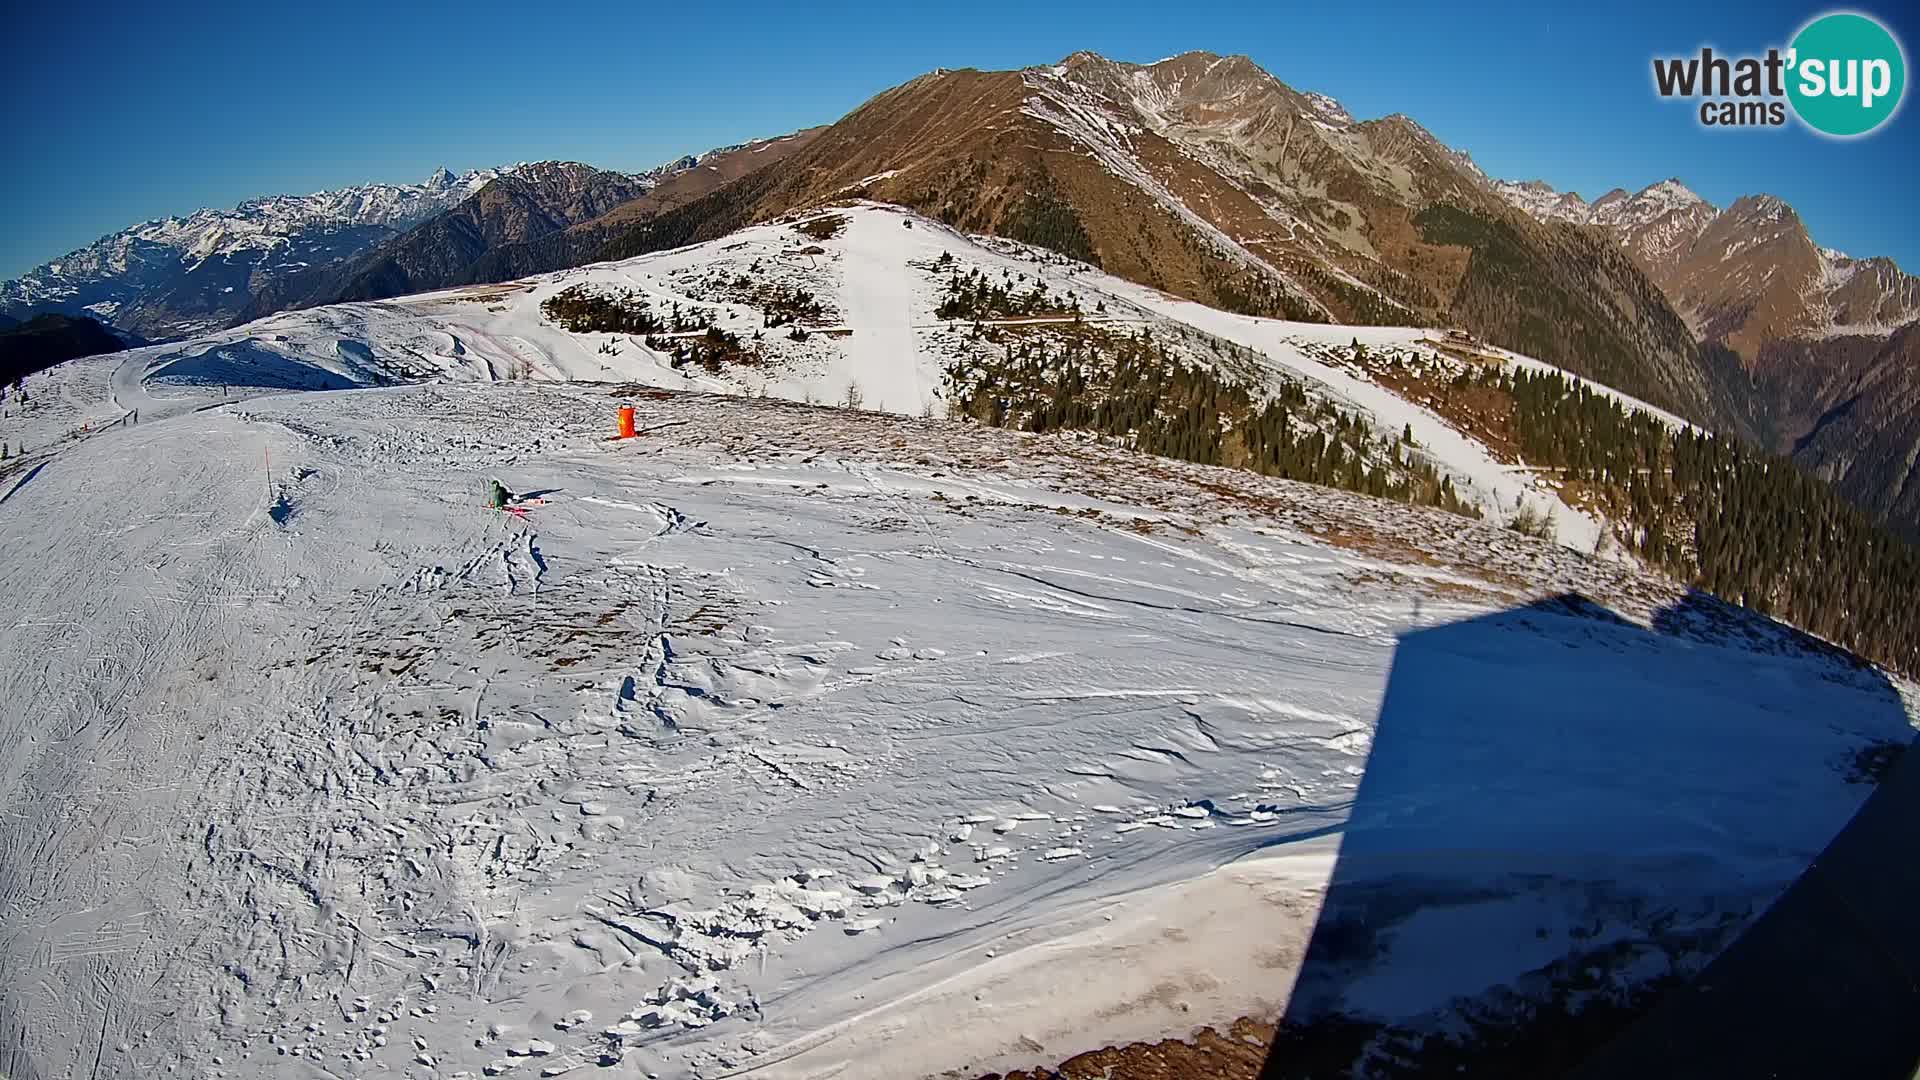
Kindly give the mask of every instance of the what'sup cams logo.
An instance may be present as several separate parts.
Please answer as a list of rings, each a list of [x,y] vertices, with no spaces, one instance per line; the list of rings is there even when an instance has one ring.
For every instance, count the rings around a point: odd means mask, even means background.
[[[1820,16],[1803,26],[1786,49],[1769,48],[1764,56],[1727,57],[1703,47],[1697,56],[1653,59],[1654,86],[1662,98],[1699,99],[1698,122],[1707,127],[1779,127],[1786,123],[1789,109],[1809,128],[1824,135],[1843,138],[1865,135],[1883,126],[1898,111],[1905,90],[1906,58],[1900,43],[1884,25],[1868,15],[1841,11]]]

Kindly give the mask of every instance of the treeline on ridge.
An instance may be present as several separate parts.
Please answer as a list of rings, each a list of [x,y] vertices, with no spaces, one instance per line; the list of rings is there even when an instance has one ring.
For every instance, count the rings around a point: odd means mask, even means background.
[[[1257,401],[1247,389],[1202,366],[1183,363],[1147,330],[1125,333],[1089,330],[1060,341],[1008,341],[1002,362],[961,361],[948,369],[952,412],[989,425],[1038,432],[1077,430],[1118,438],[1144,452],[1202,464],[1228,466],[1414,504],[1435,506],[1468,516],[1479,516],[1478,510],[1457,495],[1451,480],[1418,454],[1405,433],[1382,439],[1362,420],[1308,396],[1300,385],[1289,383],[1271,398]]]
[[[1786,459],[1761,453],[1735,439],[1694,428],[1678,429],[1560,372],[1486,370],[1456,377],[1455,388],[1488,387],[1512,395],[1512,433],[1529,464],[1566,469],[1561,482],[1625,527],[1625,540],[1643,560],[1717,596],[1800,627],[1898,671],[1920,673],[1920,552]]]

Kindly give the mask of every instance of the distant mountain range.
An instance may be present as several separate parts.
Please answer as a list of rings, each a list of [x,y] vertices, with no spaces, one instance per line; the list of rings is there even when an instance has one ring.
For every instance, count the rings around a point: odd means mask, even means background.
[[[1563,221],[1597,228],[1612,236],[1666,295],[1700,341],[1730,357],[1742,412],[1737,430],[1820,475],[1860,506],[1920,535],[1920,316],[1920,281],[1885,258],[1858,259],[1817,245],[1793,208],[1771,195],[1746,196],[1718,209],[1672,178],[1632,194],[1616,189],[1591,203],[1538,182],[1497,185],[1504,195],[1541,221]]]
[[[335,265],[462,201],[503,171],[473,171],[457,177],[442,169],[420,185],[371,184],[301,196],[273,196],[250,200],[230,210],[201,210],[182,218],[169,217],[134,225],[0,285],[0,312],[18,319],[45,312],[90,316],[155,340],[183,336],[222,326],[245,307],[254,291],[277,278],[319,265]]]
[[[1632,194],[1617,188],[1589,205],[1576,194],[1557,192],[1542,182],[1495,182],[1497,190],[1537,219],[1595,226],[1609,233],[1665,292],[1701,338],[1724,344],[1745,356],[1755,356],[1767,342],[1790,338],[1825,338],[1866,335],[1885,336],[1920,317],[1920,282],[1885,258],[1859,259],[1816,245],[1793,208],[1771,195],[1746,196],[1721,210],[1674,178]]]
[[[666,169],[681,167],[678,162],[650,174],[628,175],[573,162],[546,162],[519,165],[493,176],[455,204],[362,251],[331,264],[308,267],[257,286],[250,301],[238,314],[247,319],[281,310],[340,301],[375,299],[434,289],[454,282],[462,269],[494,246],[559,231],[642,195],[656,184]]]
[[[454,175],[442,167],[421,184],[371,184],[301,196],[282,195],[249,200],[230,210],[201,210],[182,218],[164,218],[123,229],[0,286],[0,314],[19,321],[46,312],[91,317],[154,341],[189,336],[286,307],[415,291],[450,283],[459,268],[498,243],[523,241],[597,217],[677,175],[700,168],[703,159],[687,156],[642,173],[626,174],[570,162],[532,162]],[[424,229],[405,244],[393,243]]]
[[[547,162],[518,166],[493,178],[455,205],[349,259],[284,276],[258,289],[239,317],[247,320],[282,310],[340,302],[379,299],[477,282],[499,281],[593,261],[608,239],[636,221],[707,192],[752,169],[778,161],[807,140],[809,132],[716,149],[698,156],[686,156],[642,174],[622,174],[571,162]]]
[[[285,197],[133,227],[0,287],[0,312],[19,318],[47,309],[89,313],[149,337],[170,337],[290,308],[495,281],[698,242],[791,211],[856,196],[905,205],[961,228],[1042,245],[1139,282],[1228,311],[1319,321],[1454,326],[1609,384],[1696,422],[1793,456],[1868,510],[1920,534],[1920,287],[1888,259],[1856,259],[1818,246],[1790,206],[1763,194],[1715,208],[1676,180],[1589,201],[1542,184],[1498,181],[1405,115],[1358,121],[1330,96],[1291,88],[1247,59],[1196,52],[1141,66],[1079,52],[1056,64],[1015,71],[939,70],[883,92],[830,126],[687,158],[635,175],[556,161],[292,199]]]

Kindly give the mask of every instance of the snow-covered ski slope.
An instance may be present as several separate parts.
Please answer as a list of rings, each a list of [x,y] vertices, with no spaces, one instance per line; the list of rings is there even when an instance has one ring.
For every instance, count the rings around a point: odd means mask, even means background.
[[[509,290],[504,311],[446,299],[287,316],[221,342],[88,359],[30,379],[29,422],[90,429],[35,451],[0,477],[0,914],[0,1069],[15,1077],[162,1076],[970,1076],[1315,1003],[1447,1031],[1552,990],[1555,964],[1619,990],[1703,961],[1803,868],[1870,790],[1847,775],[1861,749],[1909,737],[1908,688],[1760,620],[1687,597],[1666,582],[1464,518],[1054,437],[774,401],[529,380],[268,394],[169,381],[181,363],[228,386],[362,380],[368,364],[421,363],[478,376],[523,337],[534,374],[583,374],[593,354],[520,314]],[[836,373],[885,369],[896,408],[924,369],[839,350],[796,360]],[[1356,910],[1368,912],[1357,950],[1330,969],[1311,945]],[[483,507],[492,476],[533,500],[524,519]],[[607,441],[620,403],[637,406],[639,439]],[[677,375],[629,355],[625,374]]]
[[[1005,347],[972,337],[970,322],[943,322],[935,313],[948,274],[975,269],[1023,289],[1044,281],[1055,296],[1074,296],[1090,323],[1128,331],[1150,329],[1190,363],[1221,363],[1221,341],[1250,349],[1260,370],[1247,371],[1238,353],[1234,376],[1270,386],[1278,379],[1298,381],[1391,436],[1411,427],[1421,452],[1453,476],[1461,492],[1495,521],[1509,520],[1523,504],[1552,517],[1561,543],[1592,552],[1602,526],[1580,510],[1564,504],[1539,476],[1495,459],[1478,441],[1361,373],[1325,362],[1323,350],[1355,340],[1440,360],[1432,330],[1303,324],[1231,314],[1177,299],[1047,252],[996,239],[969,237],[895,207],[865,203],[827,212],[846,221],[839,235],[817,239],[785,223],[763,225],[693,247],[499,285],[277,315],[230,331],[147,350],[147,379],[163,384],[230,382],[295,386],[366,385],[397,379],[634,381],[656,386],[837,403],[854,388],[864,408],[910,415],[946,415],[946,369],[959,360],[999,360]],[[748,339],[763,362],[708,372],[693,364],[676,368],[639,335],[567,332],[542,314],[542,301],[582,284],[603,294],[631,293],[664,314],[678,307]],[[769,296],[797,291],[816,297],[824,308],[805,340],[793,340],[789,325],[766,327]],[[1044,327],[1044,319],[1000,320]],[[1539,362],[1512,356],[1510,362],[1544,368]]]

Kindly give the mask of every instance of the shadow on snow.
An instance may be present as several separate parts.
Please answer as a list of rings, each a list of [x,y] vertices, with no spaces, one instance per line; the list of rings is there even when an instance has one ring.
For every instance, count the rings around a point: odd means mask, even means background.
[[[1620,1063],[1589,1075],[1792,1075],[1795,1061],[1821,1066],[1805,1075],[1912,1075],[1916,1034],[1894,1018],[1920,1015],[1913,934],[1892,916],[1920,910],[1920,873],[1909,856],[1920,807],[1920,754],[1900,755],[1914,735],[1897,693],[1879,671],[1791,628],[1697,592],[1656,615],[1651,631],[1575,594],[1401,636],[1373,740],[1323,905],[1262,1076],[1266,1077],[1559,1076],[1590,1059]],[[1798,899],[1805,881],[1774,902],[1828,843],[1850,853],[1817,904]],[[1835,897],[1864,889],[1884,917],[1870,930],[1840,920]],[[1876,882],[1872,868],[1883,859],[1901,863],[1896,882]],[[1741,962],[1752,940],[1772,934],[1776,948]],[[1863,787],[1888,776],[1850,827]],[[1740,975],[1697,993],[1734,963]],[[1678,1058],[1677,1042],[1707,1051]]]

